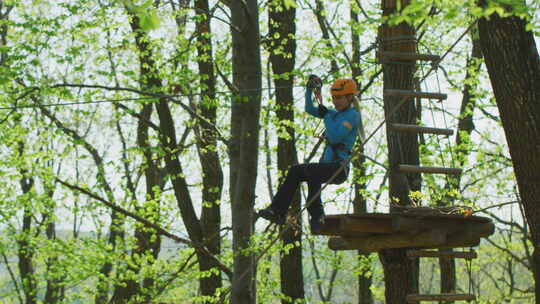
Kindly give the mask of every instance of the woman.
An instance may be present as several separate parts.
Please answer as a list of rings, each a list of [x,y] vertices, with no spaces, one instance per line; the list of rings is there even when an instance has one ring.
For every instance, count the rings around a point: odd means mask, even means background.
[[[292,166],[289,170],[287,176],[274,197],[270,206],[259,211],[259,216],[277,224],[284,224],[287,211],[300,182],[306,181],[308,185],[308,196],[307,200],[309,204],[307,208],[310,215],[309,223],[312,231],[318,231],[324,223],[324,211],[320,196],[320,190],[323,183],[341,184],[347,179],[350,155],[362,123],[360,113],[352,106],[357,92],[357,85],[353,79],[339,79],[334,82],[330,90],[333,104],[335,109],[328,109],[320,103],[318,107],[314,106],[312,97],[314,90],[320,90],[321,82],[317,76],[311,76],[306,86],[305,103],[305,110],[311,115],[324,120],[326,145],[320,162],[296,165]],[[340,170],[337,176],[333,176]]]

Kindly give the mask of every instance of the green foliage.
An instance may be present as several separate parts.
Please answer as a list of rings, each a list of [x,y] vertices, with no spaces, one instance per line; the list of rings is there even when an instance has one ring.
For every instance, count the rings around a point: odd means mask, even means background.
[[[297,8],[298,6],[297,1],[295,0],[273,0],[269,2],[269,5],[275,9],[280,10],[284,8],[286,10],[293,8]]]
[[[158,29],[160,25],[160,20],[157,9],[153,7],[153,0],[146,0],[142,1],[132,0],[120,0],[121,3],[130,11],[136,14],[140,21],[140,25],[143,30],[147,32],[153,30]]]
[[[170,177],[184,176],[197,213],[214,206],[221,208],[221,253],[216,256],[226,267],[232,267],[234,254],[254,254],[258,257],[257,300],[261,303],[275,303],[286,297],[280,291],[279,258],[294,248],[302,246],[306,298],[315,303],[320,300],[317,283],[326,291],[333,271],[337,271],[332,303],[351,303],[356,296],[356,276],[360,274],[373,278],[376,301],[384,301],[382,270],[375,255],[358,257],[355,252],[335,253],[327,248],[326,239],[305,234],[303,244],[271,244],[278,236],[276,232],[263,232],[266,223],[259,220],[249,249],[235,253],[232,248],[227,193],[213,203],[200,198],[206,179],[201,173],[201,152],[218,152],[224,171],[229,169],[229,152],[231,88],[225,83],[246,75],[233,75],[230,33],[220,20],[228,17],[218,9],[210,19],[214,32],[202,34],[213,39],[212,45],[197,42],[194,24],[205,17],[190,10],[163,5],[156,9],[152,1],[116,1],[117,5],[86,1],[3,1],[5,5],[15,5],[9,19],[0,22],[8,27],[5,45],[0,45],[0,107],[29,105],[34,108],[0,111],[0,252],[9,259],[0,265],[0,296],[4,302],[16,301],[18,295],[5,267],[9,267],[20,282],[16,259],[21,240],[28,241],[27,250],[34,252],[34,266],[39,290],[44,290],[47,281],[58,280],[66,289],[64,303],[88,303],[94,300],[100,283],[107,284],[111,293],[115,285],[125,285],[128,278],[140,282],[151,279],[155,284],[141,290],[138,300],[148,295],[156,302],[217,302],[220,294],[227,292],[230,282],[223,274],[223,286],[214,297],[200,296],[198,280],[219,273],[216,268],[206,271],[199,271],[193,249],[175,243],[129,217],[121,216],[111,227],[111,211],[101,200],[109,201],[181,237],[188,235],[177,205],[187,201],[176,196]],[[351,31],[360,35],[360,51],[365,51],[374,43],[380,21],[379,2],[353,2],[360,21],[349,20],[348,1],[323,1],[326,6],[322,14],[331,30],[328,39],[323,39],[310,1],[275,0],[269,4],[282,9],[297,8],[297,33],[288,37],[272,36],[272,46],[267,51],[288,58],[296,57],[295,70],[277,75],[264,70],[264,84],[280,79],[295,79],[294,98],[289,107],[277,108],[273,88],[264,91],[263,98],[265,109],[261,127],[268,133],[269,152],[269,177],[259,171],[256,206],[270,201],[263,187],[271,180],[275,189],[277,139],[295,140],[300,163],[311,153],[323,128],[321,122],[303,112],[303,85],[307,74],[316,73],[324,78],[323,101],[330,107],[328,84],[336,77],[350,77],[352,64]],[[463,164],[465,171],[460,188],[444,189],[449,180],[436,176],[423,177],[422,192],[410,194],[415,201],[424,205],[446,199],[472,205],[478,210],[513,197],[515,183],[494,100],[486,85],[488,80],[480,59],[465,67],[471,41],[465,40],[444,60],[443,86],[451,86],[456,94],[466,86],[472,87],[478,107],[464,112],[474,115],[475,131],[470,135],[461,134],[462,143],[457,147],[428,137],[421,148],[422,164],[429,165]],[[421,27],[417,33],[425,33],[418,47],[423,52],[442,54],[474,18],[495,15],[526,18],[533,30],[536,16],[514,1],[490,1],[485,9],[478,7],[474,1],[441,1],[416,1],[387,20],[391,24],[406,22]],[[497,246],[486,242],[478,249],[481,257],[474,267],[478,288],[483,290],[480,301],[531,299],[529,268],[524,263],[529,244],[518,230],[510,237],[501,228],[493,238]],[[385,133],[380,130],[364,149],[369,157],[361,171],[355,169],[354,180],[367,186],[359,192],[367,200],[368,210],[385,212],[389,204],[388,183],[384,180],[387,165]],[[363,92],[362,108],[366,133],[373,131],[384,117],[381,97],[382,77],[375,77],[380,67],[375,61],[375,47],[365,52],[354,65],[361,71],[357,81],[364,87],[374,76],[373,86]],[[161,145],[160,115],[154,108],[159,99],[139,99],[149,92],[175,96],[168,100],[177,133],[174,154],[183,166],[183,175],[166,171],[164,158],[168,150]],[[348,183],[327,188],[322,193],[327,213],[350,213],[354,188]],[[202,132],[198,120],[189,115],[179,103],[201,111],[217,109],[216,127],[226,140],[197,149],[196,140],[212,138],[215,134]],[[197,61],[213,59],[217,80],[216,98],[196,95],[210,88],[200,83],[210,77],[197,72]],[[129,22],[129,13],[138,17],[151,53],[138,51]],[[162,243],[157,257],[150,250],[136,251],[144,243],[135,233],[148,233],[147,242]],[[458,115],[454,108],[434,107],[435,121],[445,112],[453,129]],[[152,70],[142,77],[139,60],[146,55],[156,63]],[[50,115],[35,105],[98,101],[106,102],[46,108]],[[281,121],[275,117],[278,110],[294,110],[294,121]],[[30,231],[21,231],[24,208],[33,215]],[[518,292],[500,284],[511,272],[519,286]],[[295,38],[298,46],[296,54],[285,53],[284,44]],[[422,286],[437,285],[437,276],[422,278]],[[29,192],[24,192],[20,184],[26,179],[35,182]],[[198,50],[209,50],[212,46],[213,58],[198,55]],[[340,67],[333,75],[329,72],[331,59]],[[56,237],[49,237],[46,232],[55,223]],[[105,276],[100,269],[109,263],[112,271]],[[146,104],[153,110],[147,118],[142,118]],[[161,81],[149,86],[142,80],[157,78]],[[64,183],[77,186],[94,197],[68,187]],[[458,282],[467,282],[465,273],[460,269]],[[109,239],[111,231],[121,232],[112,243]],[[209,193],[221,193],[220,187],[210,187]],[[263,13],[260,28],[268,26]],[[320,147],[311,161],[317,161],[321,151]],[[157,175],[147,174],[155,165]],[[425,106],[423,119],[431,115]],[[437,14],[427,13],[433,5]],[[465,69],[471,77],[463,79]]]

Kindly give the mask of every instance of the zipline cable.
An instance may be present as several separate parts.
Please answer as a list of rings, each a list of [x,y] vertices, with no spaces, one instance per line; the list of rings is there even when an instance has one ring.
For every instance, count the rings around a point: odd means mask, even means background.
[[[112,99],[94,100],[75,102],[56,103],[44,104],[38,104],[20,105],[9,107],[0,107],[0,110],[10,110],[29,109],[33,108],[52,107],[61,107],[66,106],[83,105],[92,104],[109,103],[113,103],[125,101],[134,101],[145,100],[156,99],[156,97],[138,97],[136,98],[128,98]]]
[[[7,107],[0,107],[0,110],[13,110],[46,107],[56,107],[80,105],[90,104],[111,103],[126,101],[148,100],[162,98],[170,99],[174,100],[174,98],[200,96],[204,95],[204,93],[182,94],[176,94],[172,95],[151,93],[135,90],[137,89],[115,87],[103,88],[104,90],[109,90],[131,91],[140,95],[146,94],[151,96],[141,97],[127,98],[111,99],[93,100],[73,102],[42,104],[38,105],[34,104],[26,105],[19,105]],[[240,90],[243,92],[261,91],[271,89],[273,88],[251,88]],[[230,90],[228,91],[224,91],[216,92],[217,95],[235,95],[237,92]],[[291,86],[282,86],[273,89],[292,88],[299,88],[305,86],[296,85]],[[73,85],[73,87],[89,88],[81,85]]]

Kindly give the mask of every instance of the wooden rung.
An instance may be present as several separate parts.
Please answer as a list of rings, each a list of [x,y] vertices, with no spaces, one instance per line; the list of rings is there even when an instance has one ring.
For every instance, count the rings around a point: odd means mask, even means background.
[[[426,92],[420,92],[408,90],[386,89],[388,90],[384,90],[384,96],[405,97],[425,98],[432,99],[436,99],[443,100],[447,99],[447,94],[438,93]]]
[[[416,60],[437,62],[440,61],[440,56],[436,55],[428,54],[422,54],[406,52],[379,51],[377,53],[377,57],[382,60],[403,61],[412,61]]]
[[[445,293],[441,294],[413,294],[407,295],[407,303],[415,303],[423,301],[474,301],[476,298],[476,296],[472,294],[458,294]]]
[[[389,124],[390,128],[395,131],[414,133],[425,133],[434,134],[445,135],[449,136],[453,134],[453,130],[451,129],[445,129],[437,128],[425,127],[416,125],[408,124],[403,124],[391,123],[393,124]]]
[[[407,250],[407,256],[411,258],[425,257],[444,258],[452,258],[473,259],[477,258],[477,253],[474,251],[466,251],[468,252],[460,251],[444,252],[438,251],[416,250]]]
[[[399,171],[409,173],[420,173],[441,174],[461,174],[463,169],[459,168],[455,168],[433,167],[425,167],[421,166],[405,165],[399,165],[398,168]]]

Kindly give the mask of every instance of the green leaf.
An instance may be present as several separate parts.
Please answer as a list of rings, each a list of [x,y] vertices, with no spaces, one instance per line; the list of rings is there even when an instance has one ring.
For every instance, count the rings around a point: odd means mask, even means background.
[[[451,8],[447,11],[446,16],[446,18],[449,19],[453,19],[458,16],[458,12],[457,8]]]
[[[155,10],[151,10],[139,15],[139,17],[141,21],[140,25],[143,30],[148,32],[149,31],[159,28],[160,24],[160,20]]]
[[[283,3],[286,9],[295,8],[297,7],[296,1],[294,0],[283,0],[284,3]]]

